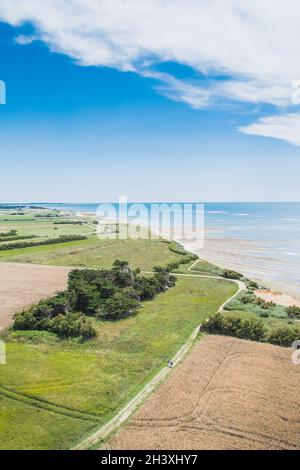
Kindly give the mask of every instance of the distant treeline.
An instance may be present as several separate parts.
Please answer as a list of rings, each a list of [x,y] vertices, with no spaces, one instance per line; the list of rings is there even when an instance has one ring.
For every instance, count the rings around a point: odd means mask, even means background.
[[[39,238],[39,236],[37,235],[21,235],[23,236],[16,235],[12,235],[14,236],[9,236],[5,237],[0,236],[0,242],[7,242],[17,240],[21,240],[32,239]]]
[[[81,225],[84,223],[81,221],[56,221],[55,220],[54,225]]]
[[[58,213],[49,213],[47,214],[35,214],[34,217],[37,218],[57,218],[62,216]]]
[[[2,251],[14,249],[25,248],[37,246],[47,245],[61,243],[75,241],[84,240],[88,238],[86,236],[76,235],[61,235],[61,236],[57,238],[49,239],[37,242],[23,242],[9,243],[0,246],[0,251]]]

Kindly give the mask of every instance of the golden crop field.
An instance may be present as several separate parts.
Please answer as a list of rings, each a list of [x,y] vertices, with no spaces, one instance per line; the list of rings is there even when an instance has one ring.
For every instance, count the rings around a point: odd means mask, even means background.
[[[300,398],[299,394],[300,374],[300,366],[293,365],[291,361],[291,350],[267,344],[258,343],[220,336],[208,336],[198,344],[188,358],[173,372],[169,378],[104,447],[111,449],[271,449],[295,449],[300,447]]]

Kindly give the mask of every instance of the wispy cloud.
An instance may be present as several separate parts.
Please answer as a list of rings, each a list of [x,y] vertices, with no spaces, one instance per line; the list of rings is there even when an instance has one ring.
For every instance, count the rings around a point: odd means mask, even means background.
[[[0,19],[16,26],[27,20],[35,25],[35,36],[47,43],[51,50],[69,55],[80,65],[108,66],[125,71],[134,71],[142,75],[153,74],[154,64],[171,61],[186,65],[209,78],[217,76],[227,76],[224,80],[195,81],[183,80],[167,74],[155,74],[159,82],[156,88],[168,98],[183,102],[194,108],[206,107],[226,100],[245,103],[266,103],[281,107],[290,104],[291,83],[300,77],[300,43],[299,39],[300,5],[298,0],[291,0],[287,3],[271,0],[181,0],[46,0],[40,3],[34,0],[0,0]],[[16,40],[20,44],[27,44],[33,40],[20,35]],[[249,127],[254,131],[261,122]]]
[[[288,114],[265,117],[258,120],[258,122],[251,124],[251,125],[239,128],[240,131],[251,135],[257,135],[274,138],[286,141],[293,145],[300,146],[300,113],[294,113]]]

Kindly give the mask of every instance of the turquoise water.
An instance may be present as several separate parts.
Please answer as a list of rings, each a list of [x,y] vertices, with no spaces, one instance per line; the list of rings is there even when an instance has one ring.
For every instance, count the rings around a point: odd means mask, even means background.
[[[205,227],[206,235],[203,249],[195,247],[195,251],[202,257],[229,267],[236,268],[248,275],[264,281],[269,281],[300,299],[300,203],[207,203],[204,205],[205,211]],[[45,207],[82,212],[95,212],[99,204],[54,204],[38,203]]]

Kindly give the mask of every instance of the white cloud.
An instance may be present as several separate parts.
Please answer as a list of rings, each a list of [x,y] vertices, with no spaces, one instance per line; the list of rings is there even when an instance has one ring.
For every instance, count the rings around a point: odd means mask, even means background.
[[[291,105],[292,82],[300,78],[300,5],[299,0],[222,0],[44,0],[40,2],[33,0],[0,0],[0,19],[14,25],[19,25],[26,21],[33,23],[36,29],[35,36],[47,43],[51,50],[67,54],[81,65],[109,66],[121,70],[129,70],[158,79],[157,89],[169,98],[186,103],[195,108],[201,108],[228,100],[249,103],[268,103],[279,107]],[[167,74],[155,73],[153,65],[165,61],[173,61],[190,67],[194,70],[208,76],[207,82],[182,80]],[[259,121],[248,128],[252,133],[266,124]],[[229,75],[230,80],[212,80],[215,75]],[[24,44],[32,41],[20,35],[16,42]]]
[[[257,135],[274,138],[286,141],[293,145],[300,146],[300,113],[292,113],[283,115],[271,116],[262,118],[257,122],[247,126],[239,128],[240,131],[251,135]]]

